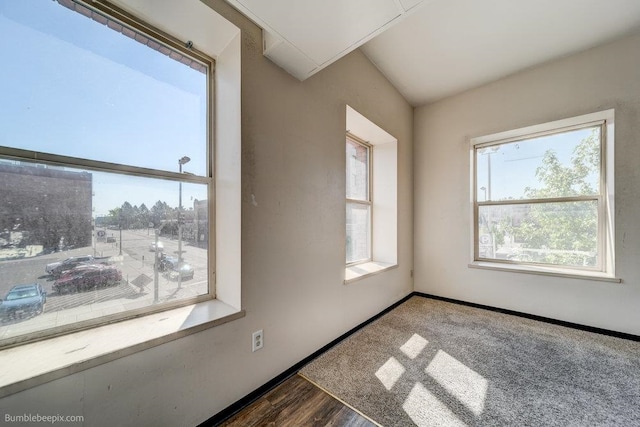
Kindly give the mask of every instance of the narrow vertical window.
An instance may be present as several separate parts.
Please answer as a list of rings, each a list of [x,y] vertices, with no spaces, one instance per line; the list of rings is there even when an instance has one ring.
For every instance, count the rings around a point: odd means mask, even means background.
[[[346,264],[371,261],[371,225],[372,209],[370,175],[371,171],[371,146],[351,135],[347,135],[346,142]]]

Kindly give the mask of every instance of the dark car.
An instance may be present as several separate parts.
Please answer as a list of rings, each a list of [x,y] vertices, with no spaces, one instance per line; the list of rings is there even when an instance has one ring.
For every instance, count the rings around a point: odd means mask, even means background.
[[[177,262],[172,270],[168,272],[168,277],[173,280],[178,280],[178,274],[181,278],[181,280],[188,280],[193,279],[194,275],[194,268],[190,265],[184,262],[181,262],[178,267]]]
[[[93,262],[95,258],[90,255],[85,255],[87,256],[71,257],[64,260],[65,261],[51,263],[46,265],[45,269],[47,273],[55,277],[59,276],[64,272],[72,269],[77,266],[81,264]]]
[[[174,280],[178,280],[178,274],[181,278],[181,280],[188,280],[193,279],[194,275],[194,268],[190,265],[183,261],[179,263],[177,257],[167,256],[163,254],[159,261],[159,270],[165,272],[168,277]]]
[[[57,280],[53,283],[53,289],[58,293],[78,292],[97,288],[119,284],[122,279],[122,272],[115,267],[97,264],[95,265],[82,265],[66,272]]]
[[[43,312],[46,302],[46,293],[40,284],[34,283],[35,284],[18,285],[11,288],[0,304],[0,317],[3,321],[12,320],[29,316],[39,315]]]

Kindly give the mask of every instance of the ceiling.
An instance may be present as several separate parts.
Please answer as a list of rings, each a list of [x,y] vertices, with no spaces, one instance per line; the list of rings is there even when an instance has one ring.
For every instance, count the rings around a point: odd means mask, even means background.
[[[359,47],[413,106],[420,106],[489,82],[548,61],[599,45],[640,30],[640,0],[325,0],[321,1],[309,0],[226,0],[264,29],[264,54],[300,80],[304,80],[353,50]]]

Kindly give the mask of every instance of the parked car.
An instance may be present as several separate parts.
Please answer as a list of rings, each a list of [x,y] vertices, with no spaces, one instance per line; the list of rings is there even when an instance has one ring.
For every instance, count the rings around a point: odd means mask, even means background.
[[[158,264],[158,270],[161,271],[167,271],[173,269],[174,265],[177,261],[177,258],[171,256],[167,256],[167,255],[163,253],[159,255]]]
[[[122,275],[121,271],[114,267],[110,266],[96,264],[94,265],[84,265],[78,266],[71,270],[67,271],[57,280],[53,283],[53,289],[58,293],[78,292],[108,286],[118,285],[122,279]]]
[[[71,257],[64,260],[65,261],[51,263],[46,265],[45,269],[47,273],[55,277],[61,276],[64,272],[72,269],[80,265],[84,264],[101,263],[106,262],[107,258],[97,258],[91,255],[85,255],[87,256]]]
[[[46,293],[40,284],[34,283],[35,284],[17,285],[11,288],[5,297],[0,303],[0,317],[3,321],[12,320],[29,316],[39,315],[43,312],[46,302]]]
[[[190,265],[183,261],[179,263],[177,257],[167,256],[163,254],[162,255],[159,261],[159,270],[166,272],[167,276],[172,279],[177,280],[179,274],[182,280],[188,280],[193,279],[194,275],[194,268]]]
[[[149,249],[151,252],[155,252],[156,250],[159,252],[163,252],[164,248],[164,246],[162,242],[158,241],[156,245],[156,242],[151,242],[150,245]]]
[[[112,236],[108,236],[106,239],[106,243],[116,243],[116,238]]]
[[[178,280],[178,274],[181,278],[181,280],[189,280],[193,279],[194,275],[194,268],[190,265],[182,261],[179,266],[174,267],[173,269],[168,272],[168,277],[173,280]]]

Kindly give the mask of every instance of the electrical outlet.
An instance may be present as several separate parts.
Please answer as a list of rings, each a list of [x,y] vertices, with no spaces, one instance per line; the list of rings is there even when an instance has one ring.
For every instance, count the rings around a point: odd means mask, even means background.
[[[262,348],[264,344],[263,331],[264,330],[258,330],[252,334],[252,352],[254,352]]]

